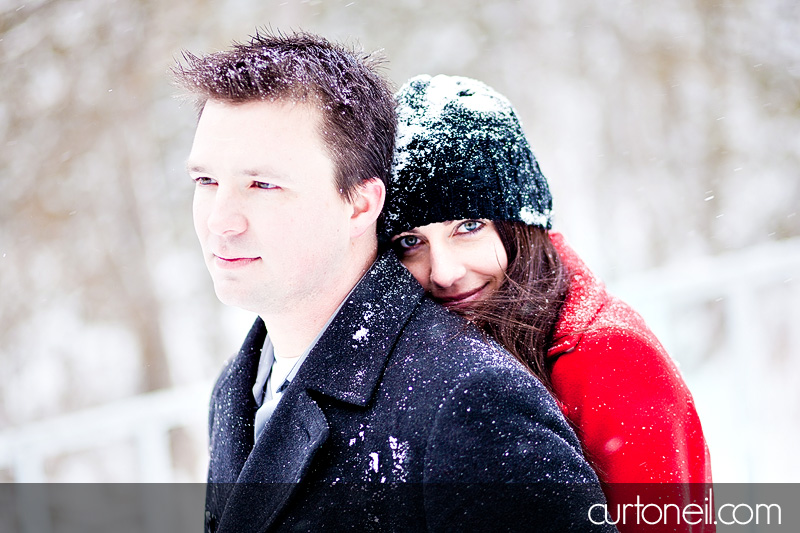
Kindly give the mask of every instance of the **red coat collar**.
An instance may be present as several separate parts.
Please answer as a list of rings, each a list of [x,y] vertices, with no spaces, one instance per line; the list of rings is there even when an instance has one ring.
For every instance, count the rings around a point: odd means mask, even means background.
[[[583,335],[592,325],[600,311],[609,299],[605,286],[589,269],[576,253],[567,244],[563,236],[556,232],[551,232],[550,237],[563,264],[567,270],[570,283],[566,299],[561,311],[554,335],[554,341],[548,352],[548,358],[568,353],[574,349]]]

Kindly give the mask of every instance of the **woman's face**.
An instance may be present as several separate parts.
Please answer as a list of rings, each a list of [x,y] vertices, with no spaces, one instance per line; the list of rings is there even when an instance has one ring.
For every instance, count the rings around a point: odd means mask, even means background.
[[[402,262],[423,287],[442,304],[451,308],[466,307],[490,294],[502,284],[508,263],[505,250],[493,222],[483,219],[466,219],[426,225],[393,237],[392,244]]]

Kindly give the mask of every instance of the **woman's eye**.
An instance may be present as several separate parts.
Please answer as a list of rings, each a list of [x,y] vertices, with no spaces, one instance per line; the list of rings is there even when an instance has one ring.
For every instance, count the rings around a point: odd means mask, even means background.
[[[413,235],[408,235],[400,238],[395,241],[395,242],[400,248],[408,250],[416,246],[420,243],[420,239]]]
[[[485,225],[483,222],[475,220],[469,220],[460,224],[457,230],[458,233],[471,233],[479,230]]]
[[[256,188],[269,190],[267,189],[274,189],[278,188],[277,186],[270,183],[256,181],[252,185]]]
[[[398,239],[398,243],[402,248],[409,249],[419,244],[419,238],[412,235],[408,235]]]

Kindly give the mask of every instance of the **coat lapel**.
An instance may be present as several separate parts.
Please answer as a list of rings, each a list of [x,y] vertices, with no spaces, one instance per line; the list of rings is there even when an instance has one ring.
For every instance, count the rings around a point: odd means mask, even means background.
[[[253,447],[253,425],[256,406],[251,390],[255,381],[260,351],[267,333],[264,324],[259,317],[254,323],[238,354],[228,365],[214,390],[211,417],[213,431],[210,437],[211,464],[209,481],[215,483],[231,483],[236,481]]]
[[[220,522],[219,533],[251,531],[264,531],[284,507],[304,476],[316,452],[328,437],[328,426],[324,413],[304,390],[297,394],[285,394],[263,433],[259,438],[237,481],[232,490]]]
[[[313,391],[355,405],[366,406],[377,388],[393,346],[408,319],[425,292],[390,251],[379,258],[361,280],[310,353],[286,391],[254,447],[252,447],[252,413],[248,421],[252,451],[243,463],[221,519],[219,531],[260,531],[268,527],[288,503],[297,486],[308,470],[316,453],[328,438],[329,428],[325,414],[309,393]],[[251,382],[240,385],[250,397],[255,373],[253,368]],[[234,437],[246,448],[246,437],[238,432]],[[228,462],[232,469],[242,460],[238,455]]]

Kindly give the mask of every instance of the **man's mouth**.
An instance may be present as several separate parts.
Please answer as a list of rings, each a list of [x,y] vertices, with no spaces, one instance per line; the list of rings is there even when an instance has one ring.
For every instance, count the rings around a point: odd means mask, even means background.
[[[214,263],[218,268],[229,269],[244,267],[260,259],[257,257],[225,257],[214,254]]]

